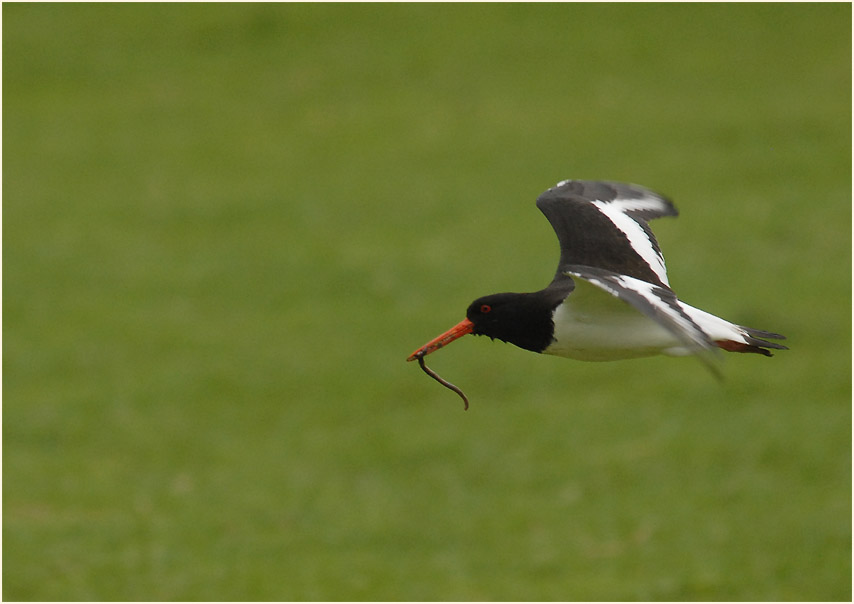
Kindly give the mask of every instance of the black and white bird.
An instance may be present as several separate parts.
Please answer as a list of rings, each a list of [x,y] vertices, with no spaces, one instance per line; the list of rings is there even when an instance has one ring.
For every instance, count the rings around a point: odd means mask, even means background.
[[[783,335],[737,325],[680,301],[669,285],[663,255],[647,221],[661,216],[677,216],[677,210],[667,198],[637,185],[603,181],[563,180],[539,196],[536,204],[552,225],[560,244],[560,258],[555,277],[545,289],[530,293],[499,293],[478,298],[467,308],[466,319],[412,353],[407,360],[417,360],[468,333],[505,341],[530,351],[588,361],[607,361],[663,354],[675,356],[696,355],[718,374],[714,361],[716,350],[771,355],[770,350],[787,348],[771,340],[785,339]]]

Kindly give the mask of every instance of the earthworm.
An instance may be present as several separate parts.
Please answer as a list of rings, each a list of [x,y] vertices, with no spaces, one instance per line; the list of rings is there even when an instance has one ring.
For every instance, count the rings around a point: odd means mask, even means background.
[[[464,410],[468,410],[469,404],[467,398],[461,389],[453,384],[445,380],[432,370],[426,366],[424,359],[424,355],[418,355],[417,357],[419,364],[424,371],[424,372],[444,386],[455,392],[463,399],[464,405]]]

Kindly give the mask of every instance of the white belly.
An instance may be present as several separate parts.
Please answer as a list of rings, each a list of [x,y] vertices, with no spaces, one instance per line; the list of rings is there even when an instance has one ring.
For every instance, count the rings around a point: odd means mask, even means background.
[[[553,317],[555,328],[554,336],[556,341],[542,352],[548,354],[588,361],[605,361],[648,356],[659,354],[684,355],[690,353],[671,332],[621,301],[614,299],[614,304],[603,304],[594,309],[581,310],[573,306],[571,295],[569,300],[556,308]]]

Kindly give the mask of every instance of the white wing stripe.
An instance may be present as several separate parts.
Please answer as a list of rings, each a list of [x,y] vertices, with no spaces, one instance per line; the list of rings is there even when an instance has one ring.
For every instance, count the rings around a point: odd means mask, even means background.
[[[683,310],[677,299],[673,296],[673,301],[677,306],[671,304],[658,293],[673,294],[655,285],[629,276],[613,274],[600,276],[592,274],[589,270],[583,271],[568,270],[567,274],[586,280],[614,296],[622,299],[633,306],[641,312],[649,316],[651,309],[655,309],[655,313],[662,315],[655,319],[661,324],[669,329],[685,343],[690,342],[695,351],[713,348],[709,335],[687,314]],[[630,291],[642,297],[651,308],[646,310],[631,302],[625,295],[624,290]]]
[[[702,346],[706,346],[706,339],[697,333],[698,329],[696,325],[657,296],[654,291],[654,285],[635,279],[624,276],[613,276],[614,281],[626,289],[631,290],[643,297],[650,305],[667,316],[679,326],[684,334]],[[588,276],[587,280],[607,291],[616,297],[620,297],[620,291],[605,280]]]
[[[626,214],[626,211],[652,209],[658,209],[662,206],[657,199],[653,198],[632,199],[618,199],[610,202],[596,201],[591,202],[627,237],[631,246],[642,258],[665,285],[669,286],[663,256],[656,251],[647,233],[633,218]]]
[[[675,308],[655,293],[655,285],[633,278],[625,276],[619,276],[614,279],[626,288],[633,290],[643,297],[654,307],[665,314],[681,328],[684,334],[701,347],[709,347],[708,335],[689,317],[681,312],[681,308]]]

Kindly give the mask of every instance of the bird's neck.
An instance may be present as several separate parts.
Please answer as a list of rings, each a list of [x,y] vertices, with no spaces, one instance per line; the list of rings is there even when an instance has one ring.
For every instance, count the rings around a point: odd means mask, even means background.
[[[499,323],[483,334],[513,344],[524,349],[541,353],[554,342],[554,325],[553,318],[555,310],[569,294],[569,290],[550,287],[537,292],[504,294],[512,301],[508,306],[513,310]]]

